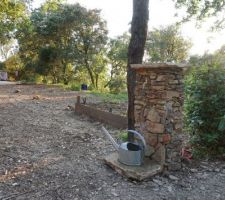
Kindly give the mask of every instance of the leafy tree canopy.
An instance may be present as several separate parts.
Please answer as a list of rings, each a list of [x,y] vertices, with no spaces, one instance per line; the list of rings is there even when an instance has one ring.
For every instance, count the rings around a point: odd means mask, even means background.
[[[225,7],[225,1],[223,0],[172,0],[175,1],[177,9],[178,8],[185,8],[186,10],[187,15],[185,18],[185,20],[189,20],[191,18],[195,16],[197,20],[202,20],[209,17],[216,16],[215,22],[214,25],[216,28],[220,28],[224,26],[225,24],[225,17],[223,14]]]
[[[154,30],[149,32],[146,44],[146,49],[147,53],[148,61],[153,62],[179,62],[183,61],[187,59],[189,50],[191,47],[191,42],[183,38],[177,26],[172,25],[165,28],[155,29]]]
[[[219,66],[225,66],[225,46],[224,44],[221,48],[213,53],[209,54],[210,53],[205,53],[205,54],[201,56],[195,55],[191,56],[189,60],[189,63],[193,66],[210,65],[210,66],[214,65]]]
[[[60,0],[49,0],[39,8],[34,10],[31,14],[30,19],[23,23],[23,24],[17,32],[20,46],[20,53],[26,63],[38,63],[37,71],[45,75],[49,74],[54,75],[54,80],[64,80],[64,83],[68,83],[67,68],[72,65],[78,68],[84,68],[89,75],[93,86],[97,87],[98,83],[99,70],[104,71],[102,67],[102,59],[99,59],[99,55],[103,55],[107,41],[107,35],[106,22],[101,18],[99,9],[89,10],[77,4],[70,5],[68,4],[62,4]],[[57,52],[57,56],[54,56],[55,52]],[[98,60],[100,64],[95,64]],[[98,73],[95,73],[97,69]]]
[[[13,37],[13,34],[19,23],[20,24],[22,22],[27,13],[27,2],[23,0],[2,0],[4,1],[0,1],[0,31],[1,29],[0,36],[0,43],[3,44],[7,43],[7,41]]]
[[[108,62],[110,66],[110,78],[108,82],[105,86],[109,86],[111,92],[116,93],[120,92],[120,91],[125,89],[126,85],[126,74],[127,60],[128,48],[130,37],[131,36],[126,33],[123,34],[123,35],[116,38],[110,40],[108,44],[108,53],[107,51]]]

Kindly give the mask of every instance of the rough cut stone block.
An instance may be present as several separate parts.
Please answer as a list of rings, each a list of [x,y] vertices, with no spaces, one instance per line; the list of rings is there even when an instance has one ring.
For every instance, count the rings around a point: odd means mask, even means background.
[[[182,119],[183,118],[183,114],[180,112],[175,112],[174,117],[174,119]]]
[[[147,116],[147,119],[152,122],[156,122],[159,123],[160,121],[160,117],[157,111],[153,108],[153,109],[150,110]]]
[[[176,124],[175,125],[175,129],[180,129],[181,130],[183,126],[183,123],[178,123]]]
[[[163,145],[159,143],[158,144],[156,148],[155,147],[155,152],[152,157],[152,159],[153,159],[158,162],[160,162],[163,166],[165,163],[166,154],[165,145]]]
[[[141,69],[139,69],[138,72],[140,75],[146,75],[149,74],[145,71],[147,70]]]
[[[161,105],[165,105],[166,101],[165,101],[161,99],[149,99],[148,102],[154,104]]]
[[[162,140],[161,138],[162,141],[160,141],[164,144],[169,144],[171,141],[171,134],[163,134],[162,138],[161,136]]]
[[[150,73],[150,79],[154,80],[154,78],[155,80],[157,76],[156,73]]]
[[[140,112],[135,112],[134,114],[135,120],[136,122],[140,122],[141,114]]]
[[[150,99],[162,99],[166,98],[166,92],[160,91],[156,92],[155,90],[153,93],[153,91],[149,93],[147,97]]]
[[[175,76],[173,75],[159,75],[156,80],[159,81],[164,81],[171,80],[175,79]]]
[[[140,105],[145,106],[147,104],[143,101],[135,100],[134,103],[136,105]]]
[[[158,134],[159,132],[159,134],[164,132],[164,125],[159,123],[157,123],[149,122],[148,125],[147,129],[151,132],[154,133]]]
[[[163,86],[151,86],[151,89],[156,90],[164,90],[165,88],[165,86],[161,85]]]
[[[165,84],[165,82],[161,81],[151,80],[151,85],[162,86],[166,85]]]
[[[180,93],[176,91],[167,91],[166,94],[167,92],[167,97],[168,99],[172,99],[174,97],[179,97],[180,95]]]
[[[182,106],[182,103],[176,102],[175,101],[173,105],[174,107],[178,107]]]
[[[161,75],[157,76],[156,82],[157,81],[165,81],[166,80],[166,76],[162,75]]]
[[[142,109],[142,105],[135,105],[135,109],[138,110]]]
[[[167,166],[168,170],[171,171],[176,171],[180,170],[182,166],[181,163],[182,162],[170,162],[172,163],[168,163]]]
[[[136,180],[141,181],[157,174],[162,172],[163,170],[163,165],[160,164],[155,161],[148,159],[150,158],[145,158],[144,163],[142,166],[128,166],[123,164],[118,161],[118,153],[113,153],[103,158],[103,159],[107,165],[108,165],[111,167],[120,174],[120,175],[125,176],[131,179],[135,179]]]
[[[158,135],[156,134],[153,134],[149,135],[145,137],[146,139],[146,143],[149,144],[149,145],[154,147],[155,146],[158,144]]]
[[[169,81],[169,84],[179,84],[179,81],[177,80],[173,80]]]

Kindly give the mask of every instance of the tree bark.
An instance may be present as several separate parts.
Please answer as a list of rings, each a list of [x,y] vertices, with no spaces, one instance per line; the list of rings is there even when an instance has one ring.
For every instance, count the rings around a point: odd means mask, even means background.
[[[144,53],[145,44],[147,36],[148,25],[149,13],[148,6],[149,8],[149,0],[133,0],[133,13],[131,29],[131,37],[128,49],[128,56],[127,75],[128,100],[128,129],[134,129],[135,120],[134,115],[134,93],[136,77],[136,73],[133,69],[132,70],[130,65],[133,64],[141,64],[143,59]],[[133,135],[129,135],[129,139],[132,139]]]
[[[91,70],[87,59],[85,57],[85,66],[87,70],[91,80],[92,85],[95,87],[95,81],[94,76],[92,70]]]

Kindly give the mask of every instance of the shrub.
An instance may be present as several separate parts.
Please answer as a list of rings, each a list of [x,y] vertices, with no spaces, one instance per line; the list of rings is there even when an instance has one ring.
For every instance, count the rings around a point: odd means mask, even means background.
[[[80,91],[80,86],[81,88],[80,84],[73,83],[70,85],[70,89],[73,91]]]
[[[191,143],[193,144],[194,152],[201,156],[209,156],[221,154],[225,154],[225,68],[216,66],[204,66],[197,68],[193,69],[186,79],[185,88],[185,119],[186,127],[191,136]]]
[[[119,141],[120,139],[123,143],[124,142],[128,141],[128,132],[126,131],[121,131],[123,132],[119,132],[118,135]]]
[[[110,81],[109,85],[110,93],[114,94],[118,94],[126,90],[126,80],[122,77],[117,77],[117,78]]]

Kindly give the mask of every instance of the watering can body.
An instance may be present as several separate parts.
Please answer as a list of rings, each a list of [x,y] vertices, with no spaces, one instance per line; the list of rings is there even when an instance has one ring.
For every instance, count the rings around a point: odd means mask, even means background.
[[[127,131],[135,135],[133,136],[139,139],[139,142],[125,142],[119,145],[118,145],[105,128],[103,127],[102,129],[106,135],[107,135],[118,152],[118,161],[123,164],[131,166],[138,166],[142,165],[144,161],[145,149],[146,144],[143,136],[139,133],[133,130],[129,130]]]

